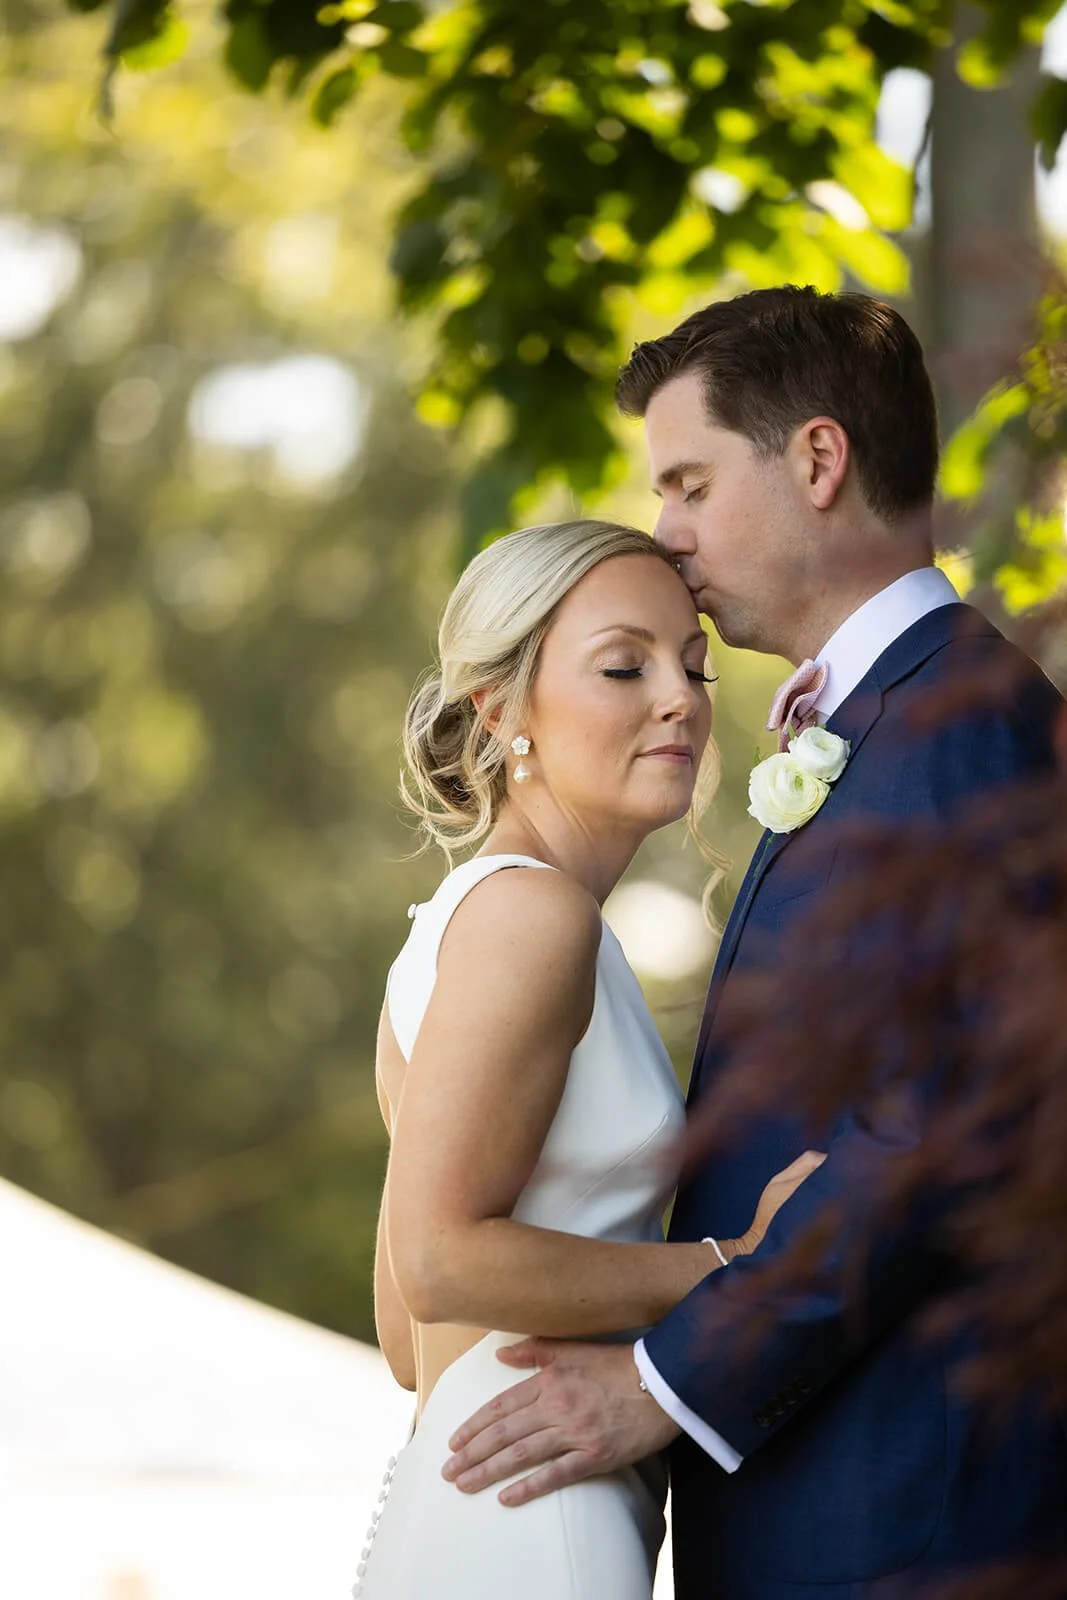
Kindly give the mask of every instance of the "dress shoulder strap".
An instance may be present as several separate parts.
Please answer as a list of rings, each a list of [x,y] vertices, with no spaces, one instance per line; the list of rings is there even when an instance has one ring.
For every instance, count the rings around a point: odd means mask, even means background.
[[[473,858],[452,871],[441,883],[430,901],[409,909],[415,925],[390,972],[387,989],[388,1014],[396,1040],[405,1058],[409,1058],[436,979],[437,958],[441,942],[453,915],[468,893],[479,883],[494,873],[506,868],[525,867],[557,870],[536,858],[517,854],[496,854]]]

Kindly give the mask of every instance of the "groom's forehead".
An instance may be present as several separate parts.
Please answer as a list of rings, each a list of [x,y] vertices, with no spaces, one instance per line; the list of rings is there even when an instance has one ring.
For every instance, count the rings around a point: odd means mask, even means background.
[[[667,383],[652,396],[645,413],[645,437],[652,477],[655,483],[663,487],[674,485],[683,474],[696,468],[706,469],[730,450],[731,432],[710,419],[707,414],[702,387],[694,374],[683,374]]]
[[[645,411],[646,431],[659,433],[667,429],[674,430],[691,426],[696,427],[708,422],[704,393],[704,387],[695,373],[688,372],[671,377],[654,392],[649,399]]]

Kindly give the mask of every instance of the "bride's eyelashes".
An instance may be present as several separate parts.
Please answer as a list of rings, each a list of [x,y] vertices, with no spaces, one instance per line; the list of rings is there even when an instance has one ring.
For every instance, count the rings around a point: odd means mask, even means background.
[[[623,668],[603,669],[603,675],[609,678],[626,681],[640,678],[643,670],[640,666],[630,668]],[[687,668],[686,675],[691,681],[709,684],[718,680],[716,675],[709,676],[699,670]]]

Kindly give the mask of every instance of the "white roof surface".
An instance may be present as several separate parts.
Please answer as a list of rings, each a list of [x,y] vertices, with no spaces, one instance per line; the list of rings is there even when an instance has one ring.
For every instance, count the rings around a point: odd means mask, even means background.
[[[386,1461],[408,1436],[413,1400],[396,1385],[378,1351],[290,1317],[163,1262],[0,1181],[0,1595],[5,1600],[347,1600]],[[669,1573],[661,1571],[656,1600],[670,1600]]]
[[[387,1457],[403,1444],[413,1411],[412,1398],[396,1387],[378,1351],[280,1313],[161,1261],[0,1181],[0,1594],[7,1600],[309,1600],[347,1595]]]

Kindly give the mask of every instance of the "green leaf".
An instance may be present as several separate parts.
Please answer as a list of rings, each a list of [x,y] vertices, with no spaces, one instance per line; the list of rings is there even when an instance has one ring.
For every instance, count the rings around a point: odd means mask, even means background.
[[[252,92],[261,92],[268,82],[274,62],[274,56],[264,21],[252,12],[239,19],[232,25],[226,46],[224,56],[227,67],[241,85]]]
[[[898,296],[906,294],[909,288],[910,270],[907,256],[894,241],[873,230],[856,230],[844,227],[830,219],[826,219],[823,230],[823,238],[839,261],[855,276],[877,293]]]
[[[862,205],[875,226],[890,231],[900,231],[911,222],[913,207],[913,181],[911,172],[871,142],[860,146],[839,151],[832,161],[833,172],[838,180]]]
[[[957,52],[956,64],[959,77],[973,89],[991,89],[1001,82],[1010,65],[1010,56],[995,48],[988,37],[984,35],[964,43]]]
[[[425,77],[428,71],[429,63],[427,56],[420,50],[391,38],[379,47],[376,53],[384,71],[393,77],[404,79],[416,79]]]
[[[1040,44],[1046,25],[1060,8],[1056,0],[979,0],[988,17],[987,26],[977,38],[967,42],[959,51],[958,68],[961,78],[978,88],[993,87],[1003,79],[1024,46]]]
[[[1043,514],[1036,514],[1026,507],[1017,516],[1018,547],[1013,559],[998,569],[994,580],[1010,613],[1017,615],[1055,597],[1067,584],[1067,546],[1063,508],[1058,508]]]
[[[1055,164],[1060,145],[1067,130],[1067,80],[1049,75],[1042,77],[1041,87],[1035,99],[1031,114],[1033,132],[1039,144],[1042,166],[1047,171],[1051,171]]]
[[[169,21],[170,0],[116,0],[111,30],[104,47],[105,54],[115,60],[133,48],[149,46],[159,39],[166,29]]]
[[[719,86],[726,77],[729,65],[727,60],[720,54],[705,53],[695,58],[691,64],[689,71],[690,82],[699,90],[710,90]]]
[[[946,447],[942,458],[941,487],[944,497],[954,500],[971,500],[982,490],[985,471],[991,448],[998,434],[1013,420],[1025,415],[1029,407],[1029,396],[1025,384],[1018,383],[1013,385],[999,385],[984,400],[974,415],[958,428]]]
[[[385,3],[379,4],[363,13],[365,20],[379,24],[395,35],[413,31],[424,23],[426,16],[424,8],[414,0],[385,0]]]
[[[347,66],[337,70],[324,80],[317,90],[312,101],[311,110],[314,120],[324,128],[330,127],[339,113],[352,99],[359,85],[359,78],[353,66]]]
[[[168,65],[181,58],[187,48],[191,34],[189,23],[171,15],[164,19],[162,30],[142,43],[123,48],[120,54],[123,66],[136,71],[148,71]]]

